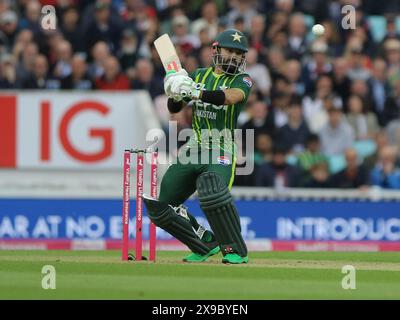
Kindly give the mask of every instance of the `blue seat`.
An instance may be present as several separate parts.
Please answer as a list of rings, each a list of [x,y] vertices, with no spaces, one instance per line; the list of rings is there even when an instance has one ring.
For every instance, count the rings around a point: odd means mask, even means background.
[[[339,155],[329,156],[328,158],[330,173],[333,174],[334,174],[342,170],[346,167],[346,163],[345,158],[343,154]]]
[[[386,21],[385,17],[381,16],[377,16],[371,15],[366,18],[370,27],[371,34],[375,42],[379,42],[385,37],[386,33]]]
[[[304,14],[304,18],[307,30],[308,30],[306,37],[307,41],[311,42],[315,39],[315,35],[313,34],[311,30],[315,22],[315,21],[314,17],[310,15]]]
[[[376,143],[372,140],[359,140],[361,141],[356,141],[353,146],[355,150],[356,150],[358,154],[360,159],[362,160],[366,157],[373,154],[376,150]]]
[[[290,164],[291,165],[296,165],[298,160],[296,155],[288,155],[286,158],[286,163]]]

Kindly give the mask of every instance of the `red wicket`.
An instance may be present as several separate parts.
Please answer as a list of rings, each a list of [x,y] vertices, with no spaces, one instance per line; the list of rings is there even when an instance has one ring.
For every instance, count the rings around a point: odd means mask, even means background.
[[[157,198],[157,165],[158,155],[157,151],[156,151],[152,153],[151,164],[151,197],[153,198]],[[150,257],[150,261],[155,261],[156,255],[156,227],[153,222],[150,222],[150,241],[149,245]]]
[[[125,150],[124,155],[124,166],[123,173],[124,171],[123,181],[123,210],[122,214],[123,230],[122,257],[122,260],[128,260],[128,253],[129,231],[129,221],[130,199],[130,159],[131,155],[129,150]]]
[[[129,260],[129,226],[130,204],[130,175],[131,153],[137,153],[137,166],[136,170],[137,174],[136,185],[136,241],[135,239],[136,249],[135,260],[142,260],[142,229],[143,207],[143,199],[142,199],[144,184],[144,154],[150,152],[146,150],[133,149],[124,151],[124,166],[123,189],[123,207],[122,218],[123,222],[122,253],[122,260]],[[150,196],[157,199],[157,164],[158,154],[156,150],[151,153],[151,168],[150,191]],[[156,226],[150,221],[149,240],[150,261],[155,261],[156,255]]]

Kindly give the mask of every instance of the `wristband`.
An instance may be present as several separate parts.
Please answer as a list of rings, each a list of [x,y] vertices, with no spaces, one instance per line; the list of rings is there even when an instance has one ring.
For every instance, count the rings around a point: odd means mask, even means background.
[[[168,109],[170,113],[177,113],[181,111],[183,107],[183,102],[181,101],[176,101],[171,98],[169,98],[167,103]]]
[[[224,91],[220,90],[211,91],[207,90],[203,90],[201,95],[200,100],[204,102],[213,104],[214,105],[224,105],[225,101],[225,95]]]

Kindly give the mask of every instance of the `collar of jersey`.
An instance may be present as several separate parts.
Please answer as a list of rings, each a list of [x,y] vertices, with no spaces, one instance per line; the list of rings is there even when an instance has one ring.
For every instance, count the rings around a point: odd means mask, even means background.
[[[218,78],[224,75],[224,73],[220,74],[216,74],[214,70],[213,69],[212,74],[215,78]]]

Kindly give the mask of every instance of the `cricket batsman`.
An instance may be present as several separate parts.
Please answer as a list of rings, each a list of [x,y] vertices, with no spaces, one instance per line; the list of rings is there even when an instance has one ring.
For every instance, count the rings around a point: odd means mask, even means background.
[[[234,29],[228,29],[219,34],[213,44],[213,65],[207,68],[200,68],[190,75],[183,69],[179,72],[171,71],[166,74],[164,81],[165,92],[168,97],[168,108],[171,113],[177,113],[189,104],[192,108],[192,128],[194,133],[187,144],[180,149],[181,154],[202,160],[194,163],[183,163],[179,160],[169,166],[162,180],[158,200],[144,196],[144,202],[147,207],[149,217],[156,225],[165,230],[188,247],[193,252],[182,260],[186,262],[202,262],[221,251],[223,255],[222,263],[239,264],[248,262],[247,248],[241,234],[240,219],[230,192],[234,180],[237,150],[234,142],[233,135],[239,113],[243,110],[252,86],[252,80],[244,71],[246,62],[245,57],[248,47],[247,39],[242,32]],[[197,190],[200,207],[204,212],[212,231],[205,230],[186,209],[182,204]],[[215,139],[202,133],[213,131],[232,133],[232,140],[221,142],[224,138]]]

